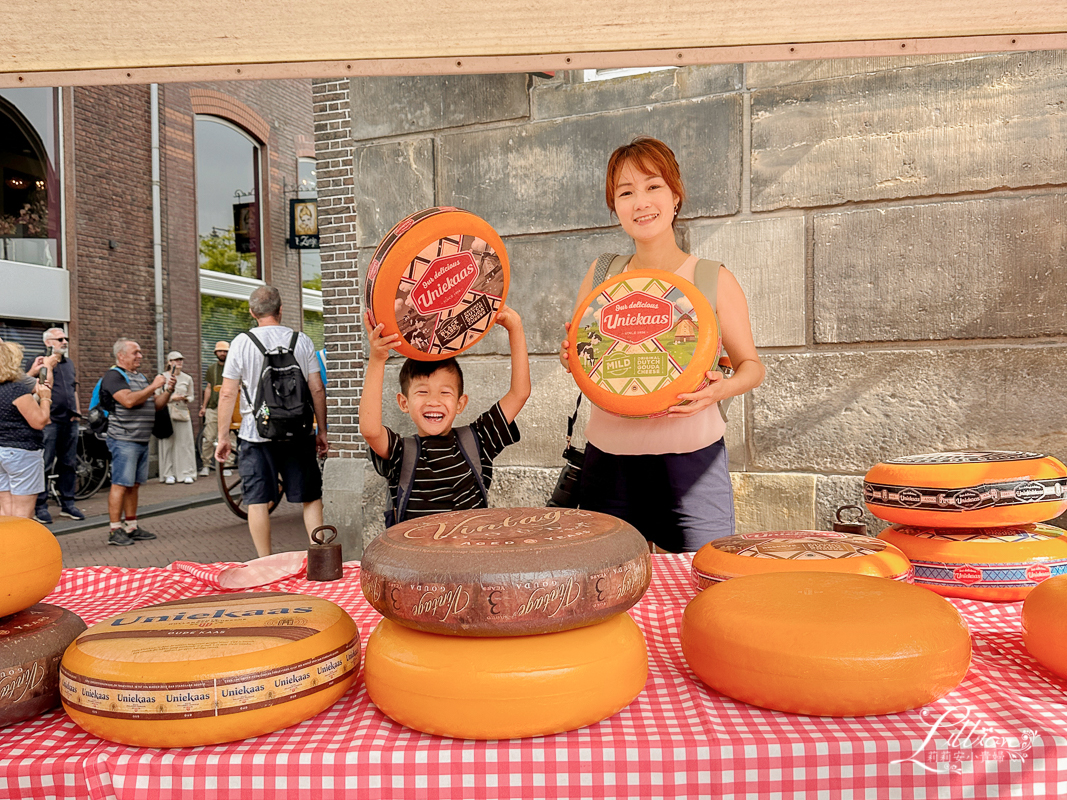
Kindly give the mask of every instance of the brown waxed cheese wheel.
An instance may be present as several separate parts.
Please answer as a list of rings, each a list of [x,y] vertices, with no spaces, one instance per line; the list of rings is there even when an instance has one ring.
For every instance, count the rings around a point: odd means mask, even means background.
[[[864,498],[870,512],[881,519],[901,525],[952,528],[974,528],[1022,525],[1049,520],[1067,511],[1067,467],[1056,458],[1035,453],[1008,451],[955,451],[911,456],[890,460],[876,465],[865,475]]]
[[[0,620],[0,728],[36,716],[60,705],[59,682],[60,661],[64,651],[73,639],[87,627],[80,617],[65,609],[53,605],[40,603]]]
[[[383,620],[371,635],[366,650],[365,683],[370,698],[381,711],[395,721],[418,731],[455,738],[505,739],[550,735],[598,723],[628,706],[643,690],[647,677],[647,652],[641,629],[624,612],[593,626],[535,636],[470,638],[425,633]]]
[[[33,520],[16,517],[0,516],[0,618],[29,608],[51,593],[59,581],[62,568],[62,554],[60,546],[54,535],[43,525]]]
[[[721,347],[718,322],[711,305],[695,285],[671,273],[658,270],[632,270],[607,279],[579,304],[570,326],[568,359],[572,376],[583,394],[601,409],[624,417],[653,417],[665,414],[669,407],[679,405],[678,394],[696,391],[706,385],[706,374],[717,363]]]
[[[361,659],[358,628],[346,611],[331,602],[299,594],[270,592],[226,594],[180,600],[128,611],[95,624],[70,644],[62,660],[60,690],[64,707],[73,720],[89,733],[117,743],[149,747],[190,747],[238,740],[275,731],[308,719],[333,704],[355,681]]]
[[[1021,616],[1023,641],[1030,654],[1049,670],[1061,678],[1067,679],[1067,575],[1062,575],[1046,581],[1029,593],[1023,603]]]
[[[1024,599],[1038,584],[1052,577],[1067,574],[1067,540],[1062,529],[1038,523],[1005,527],[969,529],[951,528],[929,528],[897,525],[882,531],[879,538],[896,546],[908,556],[915,569],[914,582],[945,596],[993,601],[1016,601]]]
[[[682,651],[693,672],[712,689],[731,698],[768,709],[816,716],[861,716],[896,713],[928,704],[956,688],[969,668],[971,645],[968,628],[957,610],[948,601],[920,587],[863,575],[822,572],[749,575],[710,586],[689,603],[683,615],[681,634]]]
[[[384,324],[383,335],[401,334],[395,350],[405,356],[420,360],[442,360],[470,348],[486,334],[506,298],[509,281],[509,265],[506,250],[499,236],[486,221],[467,211],[452,207],[431,207],[408,216],[395,225],[383,239],[371,259],[365,286],[365,304],[373,325]]]
[[[735,535],[714,540],[700,548],[693,558],[692,576],[699,589],[703,589],[714,583],[751,574],[809,571],[841,572],[877,576],[910,583],[912,579],[912,568],[906,555],[893,545],[865,536],[835,532],[801,531],[778,531]]]
[[[432,633],[472,636],[511,636],[550,633],[597,623],[628,609],[640,599],[651,581],[651,559],[646,541],[636,529],[613,516],[575,509],[549,508],[477,509],[434,515],[395,525],[373,540],[366,549],[361,564],[361,583],[366,598],[382,615],[405,626]]]

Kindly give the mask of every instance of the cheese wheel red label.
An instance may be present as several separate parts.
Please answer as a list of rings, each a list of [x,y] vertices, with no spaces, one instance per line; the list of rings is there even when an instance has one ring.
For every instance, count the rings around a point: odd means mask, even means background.
[[[897,548],[871,537],[835,532],[797,531],[778,531],[735,535],[714,540],[700,549],[693,559],[692,576],[701,590],[712,584],[744,575],[771,572],[806,571],[826,571],[873,575],[909,583],[912,579],[912,570],[908,559]]]
[[[878,464],[867,473],[864,484],[864,499],[871,513],[887,521],[907,525],[926,525],[938,527],[979,527],[1034,523],[1053,518],[1067,510],[1067,468],[1057,459],[1036,453],[1008,451],[956,451],[903,457]]]
[[[372,257],[365,287],[365,306],[371,316],[372,324],[385,323],[385,334],[400,333],[401,340],[396,349],[405,356],[422,360],[437,360],[455,355],[472,346],[487,332],[506,296],[508,284],[508,262],[503,243],[489,224],[475,215],[453,207],[433,207],[410,215],[400,222],[385,236]]]
[[[555,632],[593,624],[626,610],[639,600],[651,580],[651,559],[644,537],[627,523],[607,515],[574,509],[514,508],[454,512],[422,518],[392,526],[367,546],[361,564],[362,589],[369,602],[386,618],[426,632],[475,636],[513,636]]]
[[[581,391],[599,407],[616,415],[634,417],[660,416],[670,407],[679,404],[677,394],[694,391],[706,385],[706,373],[716,363],[722,345],[714,309],[692,283],[667,272],[656,270],[637,270],[620,273],[601,284],[579,306],[570,328],[569,360],[572,374]]]

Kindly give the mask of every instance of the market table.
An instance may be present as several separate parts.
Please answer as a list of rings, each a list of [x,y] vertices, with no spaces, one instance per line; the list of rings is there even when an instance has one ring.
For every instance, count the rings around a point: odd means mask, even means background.
[[[954,600],[973,632],[974,654],[970,671],[957,691],[921,710],[867,718],[817,718],[766,711],[724,698],[700,684],[684,662],[678,639],[682,611],[695,592],[689,580],[689,556],[656,555],[652,585],[642,601],[630,611],[647,638],[650,671],[645,690],[626,710],[594,726],[556,736],[485,742],[453,740],[407,730],[382,715],[369,700],[361,678],[336,705],[304,723],[273,734],[223,745],[169,750],[145,749],[113,744],[84,733],[61,710],[0,730],[0,798],[182,798],[245,798],[337,797],[472,800],[500,797],[664,798],[765,797],[847,798],[1050,797],[1067,795],[1067,684],[1037,665],[1022,646],[1019,624],[1020,605]],[[217,577],[228,566],[178,563],[162,569],[98,567],[65,570],[58,588],[46,601],[72,610],[90,623],[131,608],[219,592]],[[380,618],[361,595],[358,563],[348,563],[341,581],[321,584],[293,576],[255,589],[306,593],[337,602],[355,618],[364,642]]]

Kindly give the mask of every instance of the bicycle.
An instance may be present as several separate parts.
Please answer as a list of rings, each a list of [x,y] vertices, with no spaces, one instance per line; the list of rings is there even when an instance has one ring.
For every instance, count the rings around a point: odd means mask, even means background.
[[[110,481],[111,456],[103,437],[93,432],[86,425],[79,425],[77,449],[75,496],[75,500],[85,500],[92,497]],[[49,497],[55,501],[57,505],[61,503],[57,484],[56,459],[46,469],[46,489]]]

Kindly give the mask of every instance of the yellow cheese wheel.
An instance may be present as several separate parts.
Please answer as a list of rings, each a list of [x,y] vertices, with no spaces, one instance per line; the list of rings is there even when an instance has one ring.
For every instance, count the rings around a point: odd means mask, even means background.
[[[1057,676],[1067,679],[1067,575],[1060,575],[1043,583],[1027,595],[1022,608],[1023,643],[1034,658]]]
[[[865,502],[871,513],[886,521],[903,525],[960,528],[998,527],[1034,523],[1051,519],[1067,511],[1067,467],[1056,458],[1035,453],[1008,451],[956,451],[911,456],[890,460],[876,465],[865,475],[864,490]]]
[[[748,575],[711,586],[689,602],[682,619],[681,637],[682,651],[692,671],[713,690],[732,698],[767,709],[818,716],[860,716],[895,713],[922,706],[947,694],[959,684],[968,670],[971,650],[969,632],[959,613],[948,601],[919,587],[864,575],[822,572]]]
[[[1067,540],[1062,529],[1041,523],[995,528],[960,529],[956,528],[929,528],[897,525],[882,531],[878,538],[894,545],[906,554],[914,566],[914,583],[922,585],[944,596],[995,601],[1017,601],[1023,599],[1040,583],[1052,577],[1067,574]]]
[[[693,284],[671,273],[657,270],[632,270],[607,279],[579,304],[570,327],[568,359],[573,377],[584,395],[603,410],[624,417],[656,417],[679,403],[678,394],[695,391],[707,384],[706,372],[713,369],[719,357],[721,342],[717,319],[709,302]]]
[[[734,535],[715,540],[701,547],[693,558],[692,575],[698,588],[703,589],[711,584],[745,575],[802,571],[823,571],[870,575],[911,583],[912,569],[907,556],[895,547],[870,537],[837,532],[803,531],[777,531]]]
[[[442,360],[471,347],[487,333],[507,295],[510,274],[507,253],[499,236],[486,221],[467,211],[452,207],[432,207],[410,215],[395,225],[383,239],[370,260],[365,288],[365,304],[374,325],[384,323],[384,335],[399,333],[401,338],[396,348],[401,355],[421,360]]]
[[[62,568],[62,554],[60,546],[54,535],[43,525],[33,520],[16,517],[0,516],[0,618],[31,607],[52,592],[59,580]]]
[[[383,620],[368,639],[364,679],[369,696],[382,712],[401,725],[423,732],[456,738],[479,739],[505,739],[554,734],[594,724],[624,709],[642,691],[647,677],[647,654],[641,630],[625,612],[596,625],[556,633],[518,637],[457,637],[426,633]]]
[[[361,587],[370,604],[386,617],[406,626],[433,633],[473,636],[509,636],[548,633],[593,624],[625,611],[639,601],[651,581],[651,558],[646,541],[636,529],[615,517],[590,511],[558,508],[501,508],[452,512],[424,517],[392,526],[366,546],[361,565]]]
[[[186,747],[233,741],[275,731],[310,718],[335,702],[355,682],[360,660],[360,641],[355,623],[343,609],[327,601],[303,595],[272,592],[207,596],[135,609],[96,623],[72,643],[63,656],[59,687],[65,711],[86,731],[109,741],[148,747]]]

